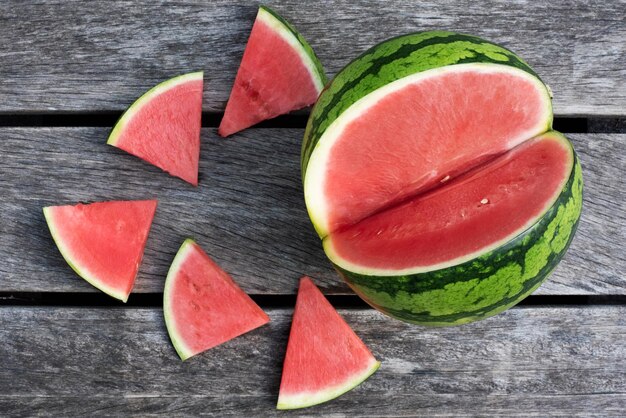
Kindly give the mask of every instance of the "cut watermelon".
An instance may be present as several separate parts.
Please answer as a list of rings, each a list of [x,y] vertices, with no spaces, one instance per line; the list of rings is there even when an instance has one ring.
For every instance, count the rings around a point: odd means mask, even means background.
[[[117,123],[110,135],[107,142],[154,165],[171,174],[197,186],[198,182],[198,169],[202,107],[203,81],[203,72],[195,72],[176,77],[166,81],[151,89],[132,104]]]
[[[307,277],[302,277],[292,323],[284,365],[277,408],[282,409],[294,409],[307,407],[322,403],[335,398],[352,389],[364,381],[378,369],[380,364],[365,345],[327,300],[311,280]]]
[[[126,302],[132,289],[143,254],[147,238],[157,205],[157,200],[146,201],[115,201],[69,206],[52,206],[42,209],[53,238],[62,255],[73,270],[92,285],[113,297]]]
[[[237,286],[230,276],[226,273],[191,239],[186,239],[180,248],[171,266],[165,282],[164,297],[164,316],[169,335],[176,350],[182,361],[263,325],[269,322],[269,318],[253,300]]]
[[[425,325],[456,325],[486,318],[513,306],[540,286],[564,255],[574,235],[582,209],[582,171],[571,143],[561,134],[551,130],[553,116],[550,91],[527,63],[506,48],[473,36],[449,32],[434,31],[403,35],[375,46],[347,65],[323,91],[309,117],[302,148],[302,165],[306,206],[329,259],[353,290],[373,307],[399,319]]]
[[[293,26],[269,8],[261,6],[259,10],[254,24],[218,132],[223,136],[227,136],[260,122],[313,104],[324,86],[326,79],[322,66],[309,45]]]

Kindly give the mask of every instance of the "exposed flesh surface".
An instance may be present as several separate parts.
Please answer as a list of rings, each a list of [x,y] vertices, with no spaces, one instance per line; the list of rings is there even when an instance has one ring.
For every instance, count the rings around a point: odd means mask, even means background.
[[[548,92],[539,80],[523,71],[501,65],[461,64],[424,72],[398,80],[366,96],[350,108],[327,129],[314,152],[305,175],[305,195],[312,220],[322,237],[335,230],[355,223],[386,207],[390,207],[439,185],[515,147],[521,143],[549,129],[551,121],[551,107]]]
[[[368,274],[391,272],[398,274],[433,270],[460,263],[501,245],[528,228],[549,209],[558,197],[572,170],[573,152],[567,140],[556,133],[548,133],[523,143],[512,150],[434,189],[411,198],[400,204],[371,216],[353,225],[340,228],[325,239],[324,246],[332,261],[350,271]]]

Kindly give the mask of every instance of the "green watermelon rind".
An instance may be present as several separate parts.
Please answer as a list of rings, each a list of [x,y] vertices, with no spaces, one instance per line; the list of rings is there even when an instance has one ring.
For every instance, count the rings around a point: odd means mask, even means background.
[[[196,243],[193,239],[187,238],[181,245],[168,271],[165,282],[163,296],[163,311],[167,330],[173,345],[180,358],[184,361],[193,356],[191,350],[186,346],[176,328],[172,312],[171,290],[180,267],[190,253],[190,251]]]
[[[502,246],[462,264],[430,272],[393,276],[377,276],[353,273],[334,264],[335,268],[355,292],[371,305],[395,318],[420,325],[443,326],[464,324],[489,317],[501,312],[518,303],[542,284],[562,258],[570,244],[578,225],[582,209],[583,182],[581,165],[570,142],[561,134],[553,131],[545,135],[555,135],[566,141],[573,153],[572,169],[566,183],[557,199],[544,215],[532,226]]]
[[[543,83],[539,77],[526,62],[511,51],[501,46],[474,36],[444,31],[430,31],[409,34],[390,39],[367,50],[340,71],[322,93],[312,110],[306,128],[301,153],[301,166],[303,179],[305,178],[308,164],[313,152],[326,129],[351,106],[360,99],[378,89],[394,81],[416,73],[445,66],[468,63],[489,63],[512,66],[528,73]]]
[[[59,251],[66,262],[72,269],[76,273],[82,278],[94,287],[108,295],[125,303],[127,302],[129,295],[123,292],[120,292],[101,282],[87,267],[79,265],[75,260],[71,250],[66,246],[64,241],[60,237],[60,235],[52,213],[54,206],[43,208],[43,213],[52,237]]]
[[[339,385],[329,388],[322,389],[314,393],[283,395],[279,396],[277,407],[278,410],[287,410],[305,408],[321,404],[336,398],[350,391],[365,381],[379,369],[381,362],[376,360],[368,367],[360,373],[356,374],[350,379]]]
[[[116,146],[117,143],[129,121],[141,110],[144,105],[148,103],[154,98],[171,89],[190,81],[203,80],[203,71],[198,71],[177,76],[160,83],[149,90],[132,103],[130,107],[125,111],[116,123],[107,140],[108,145]]]
[[[318,92],[321,92],[328,80],[321,62],[310,45],[302,35],[296,30],[294,26],[272,9],[264,5],[260,5],[257,18],[261,19],[272,28],[296,50],[302,59],[305,66],[311,75]]]

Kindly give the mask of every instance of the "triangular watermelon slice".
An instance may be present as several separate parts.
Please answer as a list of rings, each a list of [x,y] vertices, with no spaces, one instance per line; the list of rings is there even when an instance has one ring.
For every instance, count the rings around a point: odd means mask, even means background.
[[[143,254],[146,242],[157,205],[157,200],[148,200],[144,201],[113,201],[71,206],[50,206],[42,209],[53,238],[62,255],[73,270],[92,285],[113,297],[126,302],[132,289]]]
[[[203,72],[196,72],[179,76],[166,81],[154,87],[132,104],[117,123],[108,139],[107,144],[115,146],[148,162],[175,176],[180,178],[196,186],[198,182],[198,169],[202,107],[203,81]]]
[[[171,266],[166,279],[164,293],[164,316],[169,335],[179,356],[183,360],[223,343],[269,322],[269,318],[261,309],[192,239],[186,239],[180,248]]]
[[[276,13],[265,6],[261,6],[253,26],[218,132],[221,136],[227,136],[249,127],[259,122],[311,105],[316,101],[326,82],[323,67],[310,46],[294,27]]]
[[[294,313],[284,365],[277,409],[294,409],[307,407],[322,403],[335,398],[352,389],[364,381],[378,369],[380,364],[361,340],[337,312],[308,277],[302,277]]]

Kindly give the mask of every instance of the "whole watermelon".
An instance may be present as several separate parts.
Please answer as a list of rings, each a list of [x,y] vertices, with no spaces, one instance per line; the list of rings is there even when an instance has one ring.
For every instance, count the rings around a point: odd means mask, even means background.
[[[311,113],[304,136],[301,164],[307,209],[332,264],[354,291],[374,308],[402,320],[423,325],[455,325],[486,318],[511,307],[537,289],[563,257],[576,230],[582,209],[582,171],[572,145],[562,134],[551,130],[552,121],[551,92],[526,62],[507,49],[477,37],[450,32],[434,31],[399,36],[376,45],[347,65],[323,91]]]

